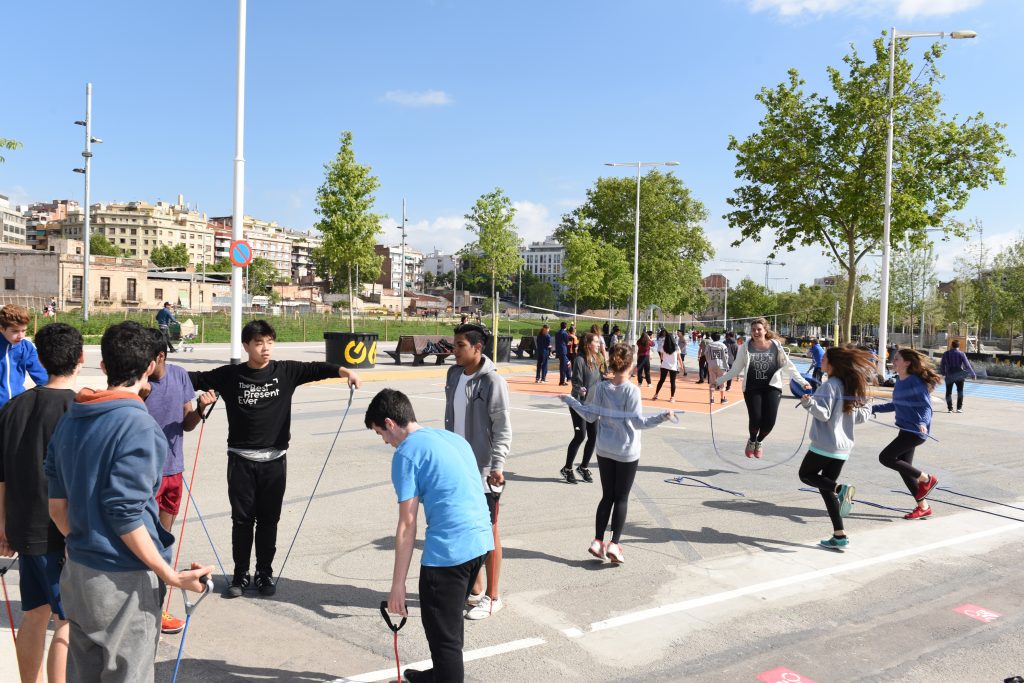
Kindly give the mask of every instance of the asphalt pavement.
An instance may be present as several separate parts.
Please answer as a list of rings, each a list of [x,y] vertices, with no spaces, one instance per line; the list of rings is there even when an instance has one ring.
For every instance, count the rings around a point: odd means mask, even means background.
[[[913,504],[895,473],[878,465],[877,454],[894,436],[891,414],[857,428],[855,448],[842,479],[857,486],[856,504],[846,524],[852,545],[842,553],[816,547],[832,530],[818,492],[804,490],[795,473],[805,450],[806,413],[787,396],[761,461],[743,457],[746,416],[737,384],[725,405],[715,403],[712,421],[694,370],[683,381],[674,404],[649,401],[654,390],[643,387],[645,410],[682,409],[681,421],[647,431],[623,541],[626,563],[616,567],[587,555],[600,484],[565,484],[558,475],[573,428],[556,386],[533,383],[532,361],[501,365],[512,386],[513,439],[500,515],[505,554],[501,585],[506,608],[487,620],[466,623],[466,676],[469,681],[837,681],[997,681],[1024,672],[1024,593],[1019,576],[1024,557],[1024,489],[1019,476],[1023,409],[1019,402],[969,394],[963,414],[947,414],[938,400],[932,440],[918,449],[915,464],[940,478],[931,519],[911,522],[901,517]],[[372,394],[387,385],[409,393],[422,425],[442,427],[444,368],[395,366],[381,353],[377,368],[367,371],[273,597],[210,598],[198,608],[190,624],[179,681],[370,681],[395,679],[394,642],[377,609],[390,586],[397,508],[388,473],[392,450],[362,424]],[[287,491],[279,529],[277,565],[282,561],[341,419],[350,392],[339,380],[301,387],[295,395]],[[226,421],[220,404],[203,428],[194,487],[194,504],[184,531],[182,561],[230,562],[230,518],[225,475]],[[418,615],[416,553],[408,587],[412,616],[398,639],[402,665],[421,666],[429,656]],[[229,357],[227,345],[206,345],[170,358],[188,369],[215,367]],[[158,652],[157,681],[170,680],[181,636],[164,636]],[[276,358],[323,359],[323,344],[278,344]],[[0,637],[0,678],[11,681],[16,672],[10,638]],[[102,385],[97,348],[89,348],[81,385]],[[185,436],[186,475],[191,474],[199,430]],[[17,570],[5,577],[17,620]],[[178,595],[171,610],[183,614]]]

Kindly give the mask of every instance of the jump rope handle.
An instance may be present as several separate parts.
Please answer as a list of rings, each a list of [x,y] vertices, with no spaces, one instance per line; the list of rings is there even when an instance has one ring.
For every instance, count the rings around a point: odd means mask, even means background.
[[[182,591],[186,614],[186,616],[190,616],[201,602],[213,591],[214,583],[211,577],[204,575],[199,579],[204,588],[204,590],[194,602],[191,602],[188,595],[188,591],[181,589]]]
[[[400,622],[397,626],[393,623],[390,615],[388,611],[388,606],[387,601],[381,601],[379,608],[382,616],[390,630],[396,634],[403,628],[407,621],[407,617],[402,617]]]
[[[204,412],[201,413],[201,418],[204,423],[207,420],[219,400],[220,396],[218,393],[214,402],[209,405]]]

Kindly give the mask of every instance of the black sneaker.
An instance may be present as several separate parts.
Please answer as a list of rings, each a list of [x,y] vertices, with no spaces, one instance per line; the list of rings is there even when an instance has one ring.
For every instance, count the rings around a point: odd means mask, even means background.
[[[576,484],[577,481],[573,472],[572,468],[568,467],[563,467],[560,471],[561,476],[570,484]]]
[[[593,478],[590,469],[584,468],[581,466],[577,466],[576,470],[582,478],[586,483],[593,483]]]
[[[249,573],[238,573],[236,572],[232,580],[225,593],[225,596],[229,598],[236,598],[242,596],[246,588],[250,585],[251,581]]]
[[[270,573],[256,572],[254,579],[254,584],[261,595],[266,596],[273,596],[276,592],[276,586]]]
[[[433,670],[429,669],[424,671],[406,668],[403,673],[403,678],[410,683],[414,683],[429,682],[433,681]]]

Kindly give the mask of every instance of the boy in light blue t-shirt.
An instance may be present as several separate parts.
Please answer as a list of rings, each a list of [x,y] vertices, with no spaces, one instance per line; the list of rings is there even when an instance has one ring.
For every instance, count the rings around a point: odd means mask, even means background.
[[[396,448],[392,461],[392,479],[399,505],[393,580],[388,599],[388,612],[407,617],[405,586],[414,546],[419,503],[423,503],[427,526],[419,583],[419,595],[423,625],[434,669],[428,671],[404,670],[405,679],[413,683],[420,681],[463,681],[463,608],[487,553],[494,548],[489,511],[480,483],[480,475],[475,456],[468,442],[453,432],[422,427],[417,422],[409,399],[398,390],[384,389],[373,398],[367,410],[364,422],[388,444]]]

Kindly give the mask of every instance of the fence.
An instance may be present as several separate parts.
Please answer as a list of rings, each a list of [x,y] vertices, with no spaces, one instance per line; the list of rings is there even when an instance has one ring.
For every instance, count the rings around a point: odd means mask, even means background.
[[[348,331],[348,314],[320,313],[269,315],[257,312],[244,313],[242,323],[257,319],[264,319],[273,326],[279,342],[297,342],[322,341],[324,332]],[[147,327],[156,327],[155,311],[124,311],[117,313],[92,313],[88,321],[83,320],[80,310],[59,313],[48,318],[34,312],[30,328],[33,335],[39,327],[52,322],[63,322],[79,329],[88,343],[96,343],[108,326],[127,320],[133,320]],[[399,335],[430,334],[448,334],[459,323],[457,318],[408,319],[404,321],[383,316],[355,316],[355,330],[361,333],[377,334],[382,342],[396,340]],[[181,322],[191,319],[196,325],[197,340],[201,343],[228,343],[230,339],[230,315],[226,313],[191,314],[180,311],[177,316]],[[503,319],[499,321],[499,333],[514,336],[533,335],[539,326],[536,321],[522,321]]]

